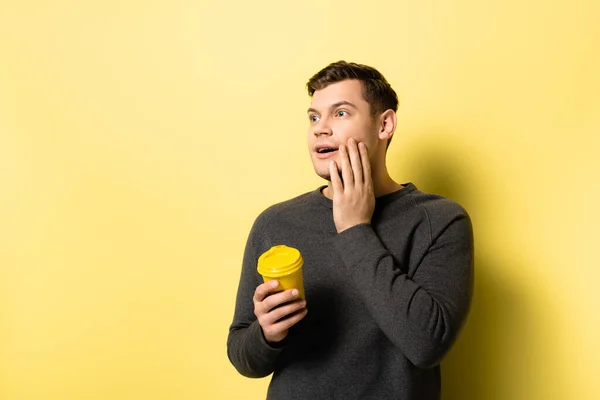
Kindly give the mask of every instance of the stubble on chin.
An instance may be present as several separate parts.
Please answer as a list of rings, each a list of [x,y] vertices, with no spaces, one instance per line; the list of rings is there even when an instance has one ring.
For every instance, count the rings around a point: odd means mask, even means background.
[[[321,178],[329,182],[331,181],[331,175],[329,171],[329,169],[323,170],[320,171],[315,168],[315,173]]]
[[[331,176],[329,172],[325,173],[317,173],[318,176],[323,179],[327,181],[329,185],[330,182],[331,184]],[[343,178],[344,177],[340,176],[340,180],[343,185]]]
[[[316,164],[314,169],[317,176],[318,176],[323,179],[329,183],[331,182],[331,176],[330,172],[329,167],[325,168],[321,167],[320,170],[316,168]]]
[[[319,177],[327,181],[328,182],[332,181],[331,180],[331,175],[328,173],[324,174],[318,174]]]

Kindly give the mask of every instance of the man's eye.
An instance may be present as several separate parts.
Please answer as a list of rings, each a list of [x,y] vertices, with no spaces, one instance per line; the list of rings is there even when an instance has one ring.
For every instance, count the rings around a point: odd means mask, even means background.
[[[336,114],[336,116],[341,117],[348,115],[348,113],[347,112],[343,110],[339,110]]]
[[[314,122],[313,123],[317,121],[318,121],[319,117],[315,115],[313,115],[309,116],[309,118],[310,122]]]

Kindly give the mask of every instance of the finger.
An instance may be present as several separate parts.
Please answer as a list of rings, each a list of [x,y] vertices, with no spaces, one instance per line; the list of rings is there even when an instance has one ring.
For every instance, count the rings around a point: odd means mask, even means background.
[[[341,145],[339,149],[340,155],[340,159],[342,174],[343,185],[345,189],[353,186],[354,180],[352,170],[348,156],[348,151],[346,146]]]
[[[262,284],[257,287],[254,294],[253,301],[256,303],[261,302],[267,297],[270,292],[274,290],[279,286],[279,282],[276,280],[271,280],[267,282]]]
[[[370,160],[369,159],[367,146],[362,142],[358,144],[359,150],[362,167],[363,177],[364,182],[368,187],[372,187],[372,180]]]
[[[299,294],[298,289],[289,289],[289,290],[268,296],[263,302],[263,311],[267,313],[276,307],[284,303],[290,302],[297,299]]]
[[[330,163],[330,178],[334,195],[337,193],[341,193],[343,190],[343,184],[339,175],[339,170],[337,165],[335,161],[332,160]]]
[[[306,301],[302,300],[298,300],[291,303],[288,303],[280,307],[274,308],[268,313],[264,316],[263,321],[268,324],[273,324],[284,318],[289,316],[302,309],[306,307]]]
[[[284,319],[272,325],[271,332],[282,332],[289,329],[296,324],[306,316],[308,311],[306,308],[303,308],[290,316],[290,317]]]
[[[363,170],[361,156],[355,139],[351,138],[348,142],[348,147],[351,165],[355,184],[362,184],[363,180]]]

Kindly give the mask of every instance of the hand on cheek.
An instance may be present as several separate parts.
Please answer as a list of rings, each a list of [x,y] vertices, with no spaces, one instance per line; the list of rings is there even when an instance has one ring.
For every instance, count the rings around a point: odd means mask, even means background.
[[[335,225],[338,233],[357,225],[371,222],[375,204],[371,171],[367,148],[364,143],[357,143],[354,139],[350,139],[347,146],[342,145],[339,149],[340,165],[332,160],[330,164],[330,172],[333,195],[333,213]]]

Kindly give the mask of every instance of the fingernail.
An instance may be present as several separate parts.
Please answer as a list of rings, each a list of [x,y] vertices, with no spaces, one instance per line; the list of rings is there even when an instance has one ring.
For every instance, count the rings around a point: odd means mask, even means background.
[[[278,286],[278,281],[273,281],[271,284],[272,287],[275,288]]]
[[[298,290],[294,289],[292,292],[292,294],[294,297],[298,295],[299,294]]]

